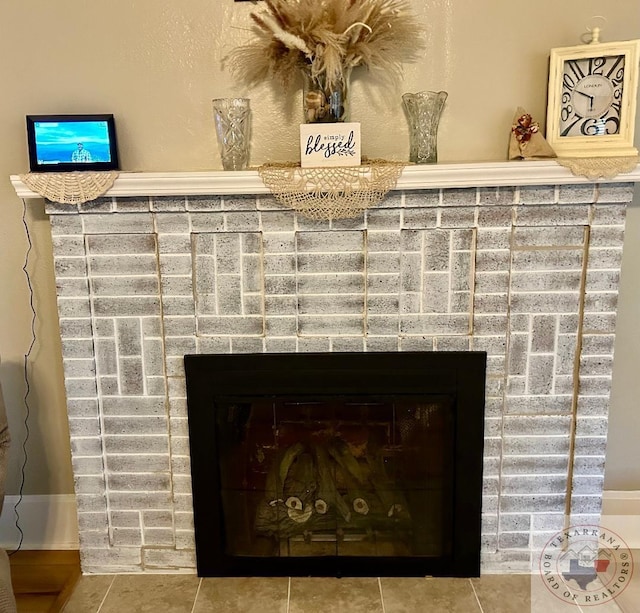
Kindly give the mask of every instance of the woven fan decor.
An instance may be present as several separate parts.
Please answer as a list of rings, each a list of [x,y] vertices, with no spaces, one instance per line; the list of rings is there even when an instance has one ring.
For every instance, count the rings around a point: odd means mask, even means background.
[[[557,158],[556,161],[562,166],[570,169],[575,176],[582,176],[591,180],[604,179],[611,179],[619,174],[633,171],[640,162],[640,157],[632,156],[625,157],[576,158]]]
[[[389,190],[393,189],[404,168],[404,163],[382,160],[370,160],[361,166],[355,167],[326,167],[302,168],[294,163],[266,164],[258,168],[259,175],[277,200],[287,208],[291,208],[310,219],[321,220],[352,218],[362,214],[364,210],[381,202]]]
[[[80,171],[76,172],[52,173],[35,173],[21,174],[19,179],[33,191],[53,202],[65,204],[76,204],[88,202],[101,196],[112,187],[119,174],[117,171],[92,172],[87,171]]]

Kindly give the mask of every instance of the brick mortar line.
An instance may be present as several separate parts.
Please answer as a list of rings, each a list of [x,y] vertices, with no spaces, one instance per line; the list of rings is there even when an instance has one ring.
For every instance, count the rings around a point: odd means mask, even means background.
[[[590,226],[586,226],[584,230],[585,234],[583,253],[583,266],[580,283],[579,313],[576,346],[575,350],[573,374],[574,379],[571,412],[572,419],[570,428],[569,455],[569,460],[567,476],[567,491],[565,503],[565,517],[564,526],[566,530],[570,525],[570,521],[573,492],[572,488],[575,469],[575,461],[577,430],[578,408],[578,400],[580,393],[580,372],[584,325],[587,279],[587,275],[589,268],[590,242],[591,236]],[[593,213],[591,207],[589,222],[593,222]]]

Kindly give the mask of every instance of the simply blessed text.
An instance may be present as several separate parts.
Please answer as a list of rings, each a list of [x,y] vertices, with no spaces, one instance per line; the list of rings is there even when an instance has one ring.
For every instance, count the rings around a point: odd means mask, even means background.
[[[328,159],[334,156],[353,156],[356,154],[355,150],[356,144],[354,138],[354,132],[350,131],[348,137],[341,135],[323,135],[319,134],[309,136],[306,144],[305,155],[309,155],[322,152],[324,157]]]

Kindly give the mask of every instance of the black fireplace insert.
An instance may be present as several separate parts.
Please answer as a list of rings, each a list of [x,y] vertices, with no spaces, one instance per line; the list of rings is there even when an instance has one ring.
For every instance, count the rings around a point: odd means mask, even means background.
[[[479,576],[480,530],[486,354],[482,352],[398,352],[394,353],[369,353],[185,355],[197,563],[199,576]]]

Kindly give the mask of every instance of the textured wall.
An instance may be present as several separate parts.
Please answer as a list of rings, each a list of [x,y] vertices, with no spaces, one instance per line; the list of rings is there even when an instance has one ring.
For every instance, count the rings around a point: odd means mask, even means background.
[[[250,91],[237,85],[219,63],[224,54],[245,37],[252,3],[227,0],[143,0],[103,4],[76,0],[0,2],[0,81],[2,88],[0,159],[0,348],[4,359],[0,371],[15,440],[8,477],[8,493],[18,491],[24,424],[22,360],[30,342],[29,296],[22,268],[27,245],[22,222],[22,206],[6,177],[27,169],[24,115],[39,113],[115,112],[124,170],[190,170],[220,168],[213,132],[210,100],[217,96],[250,95],[254,112],[253,163],[294,158],[296,126],[300,111],[299,96],[268,86]],[[600,0],[540,0],[533,5],[522,0],[481,0],[470,4],[448,0],[411,0],[416,12],[427,28],[427,47],[422,61],[405,67],[405,78],[396,91],[383,92],[369,75],[356,76],[353,86],[353,115],[361,122],[365,154],[405,159],[407,154],[406,123],[399,105],[400,92],[445,89],[450,92],[440,127],[439,151],[441,160],[502,160],[506,153],[508,130],[515,107],[521,104],[543,121],[545,109],[548,53],[551,47],[575,44],[594,15],[605,15],[603,40],[639,39],[637,0],[622,0],[604,5]],[[64,395],[49,230],[42,203],[31,202],[27,218],[35,243],[29,265],[34,281],[38,339],[31,361],[31,433],[25,490],[26,494],[69,493],[72,489],[67,427],[64,421]],[[632,244],[624,263],[620,307],[622,326],[616,352],[626,363],[617,365],[614,394],[611,487],[640,489],[640,475],[632,467],[640,465],[640,448],[635,444],[640,428],[635,409],[640,383],[632,366],[638,361],[637,252]],[[635,206],[629,212],[628,233],[640,245],[640,216]]]

